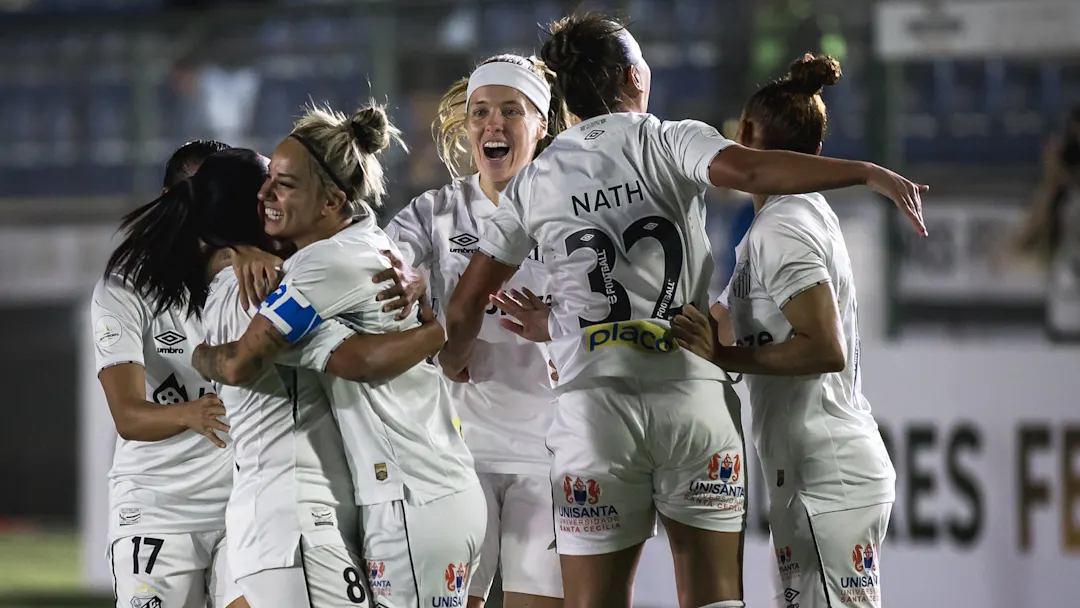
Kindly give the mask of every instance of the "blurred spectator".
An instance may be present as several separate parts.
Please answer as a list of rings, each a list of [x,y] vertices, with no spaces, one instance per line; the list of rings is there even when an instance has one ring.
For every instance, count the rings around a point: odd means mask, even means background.
[[[1080,105],[1070,111],[1064,132],[1049,141],[1044,151],[1042,180],[1035,192],[1027,219],[1017,243],[1021,251],[1034,255],[1048,270],[1045,326],[1048,336],[1055,341],[1080,342]]]
[[[192,37],[193,43],[175,66],[172,80],[174,88],[188,103],[195,116],[198,136],[226,142],[235,146],[248,146],[262,77],[253,64],[254,60],[251,54],[235,47],[227,30],[220,26],[214,27],[203,25],[201,30]],[[183,9],[204,9],[238,5],[270,5],[272,0],[169,0],[169,7]]]

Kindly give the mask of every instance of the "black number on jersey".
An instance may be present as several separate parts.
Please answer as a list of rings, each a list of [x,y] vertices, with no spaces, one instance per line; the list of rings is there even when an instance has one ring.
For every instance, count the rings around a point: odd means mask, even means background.
[[[597,257],[596,267],[587,274],[592,291],[605,297],[611,307],[608,316],[601,320],[578,319],[582,328],[597,324],[624,321],[632,319],[632,310],[625,288],[611,276],[615,266],[618,252],[612,238],[599,229],[587,228],[574,233],[565,240],[567,256],[579,249],[586,248],[593,250]],[[658,216],[647,216],[636,221],[626,228],[621,235],[623,252],[628,252],[643,238],[654,238],[661,244],[664,256],[664,267],[663,284],[651,314],[653,318],[670,318],[673,314],[672,306],[683,267],[683,243],[677,226],[666,218]]]
[[[361,578],[358,570],[352,567],[347,567],[343,572],[344,581],[348,584],[346,590],[349,601],[355,604],[359,604],[365,602],[367,596],[364,587],[364,582]]]
[[[139,558],[141,549],[143,544],[152,547],[152,551],[146,563],[144,573],[151,574],[159,554],[164,543],[163,539],[148,537],[145,538],[136,536],[132,538],[133,548],[133,573],[137,575],[140,569]]]

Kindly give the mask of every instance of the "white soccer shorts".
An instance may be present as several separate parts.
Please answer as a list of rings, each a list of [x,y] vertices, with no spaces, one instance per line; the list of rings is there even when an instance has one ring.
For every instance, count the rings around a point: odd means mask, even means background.
[[[411,504],[407,501],[396,501],[361,507],[363,538],[363,554],[374,602],[379,608],[435,608],[465,606],[469,580],[477,565],[486,530],[487,508],[482,487],[477,484],[464,490],[421,505]]]
[[[839,608],[843,607],[878,608],[882,605],[880,584],[881,550],[891,514],[892,502],[813,515],[808,515],[797,496],[778,496],[770,509],[770,521],[780,577],[782,606],[802,608]]]
[[[555,539],[552,516],[553,508],[549,476],[543,475],[478,473],[487,501],[488,511],[487,530],[478,565],[469,586],[469,595],[487,600],[497,570],[501,569],[503,591],[508,592],[558,598],[563,598],[561,572],[559,558],[552,545]]]
[[[566,391],[559,396],[555,418],[546,440],[553,455],[552,484],[558,553],[566,555],[594,555],[615,552],[643,542],[656,534],[656,510],[674,520],[697,529],[736,533],[744,530],[746,465],[740,426],[730,412],[738,412],[739,400],[729,385],[718,381],[697,380],[658,382],[624,378],[595,379],[589,387]]]
[[[224,530],[198,533],[174,534],[146,534],[123,537],[112,542],[109,553],[114,581],[114,592],[118,608],[225,608],[242,595],[229,570]]]
[[[272,607],[307,608],[365,608],[373,605],[364,570],[357,556],[350,551],[344,542],[325,543],[313,545],[304,537],[301,545],[299,562],[303,566],[268,569],[239,579],[238,584],[249,604],[254,608]]]

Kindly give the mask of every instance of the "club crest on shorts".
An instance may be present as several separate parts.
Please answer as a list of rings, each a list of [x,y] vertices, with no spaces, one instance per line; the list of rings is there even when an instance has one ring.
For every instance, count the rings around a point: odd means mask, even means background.
[[[787,583],[799,575],[799,564],[794,561],[792,551],[789,545],[776,549],[778,568],[782,582]]]
[[[468,570],[468,565],[464,563],[455,564],[451,563],[446,570],[445,575],[447,590],[454,593],[459,593],[463,590]]]
[[[620,525],[620,516],[614,504],[601,504],[602,494],[601,484],[597,480],[566,475],[563,481],[563,489],[566,505],[558,505],[558,526],[562,532],[592,532],[618,529]]]
[[[857,544],[854,548],[852,555],[853,563],[857,572],[871,572],[876,571],[876,567],[874,550],[871,543],[867,543],[865,546]]]
[[[132,608],[162,608],[163,604],[162,600],[156,594],[156,590],[144,585],[136,589],[130,603]]]
[[[377,481],[385,481],[388,477],[388,471],[386,463],[376,463],[374,466],[375,477]]]
[[[724,483],[737,482],[741,472],[740,455],[736,454],[733,459],[730,454],[724,453],[722,460],[719,453],[716,453],[709,459],[707,475],[710,480],[719,480]]]
[[[851,560],[857,575],[844,575],[839,577],[840,595],[840,602],[850,604],[878,601],[879,597],[879,579],[877,561],[877,552],[872,543],[867,541],[866,545],[856,544],[851,554]]]
[[[386,567],[385,562],[379,561],[367,561],[367,575],[372,594],[377,597],[388,597],[392,595],[392,590],[391,581],[385,578]]]
[[[601,495],[601,488],[599,483],[592,479],[584,480],[579,477],[573,479],[569,476],[565,476],[563,486],[565,496],[567,503],[582,506],[587,504],[594,505],[598,503]]]

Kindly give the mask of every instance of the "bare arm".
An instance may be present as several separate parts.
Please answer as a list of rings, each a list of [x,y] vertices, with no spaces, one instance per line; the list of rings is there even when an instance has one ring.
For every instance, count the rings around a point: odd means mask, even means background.
[[[213,346],[201,344],[195,348],[192,360],[193,367],[205,378],[229,385],[241,385],[253,380],[268,364],[274,361],[279,353],[290,346],[288,339],[264,315],[256,315],[251,322],[240,340]]]
[[[718,344],[722,346],[730,346],[735,343],[734,332],[731,322],[729,310],[724,306],[718,303],[714,303],[710,308],[710,313],[717,326],[716,329]]]
[[[717,154],[710,164],[708,171],[710,181],[714,186],[731,188],[749,193],[766,195],[807,193],[863,185],[891,199],[910,219],[919,233],[925,236],[926,232],[922,217],[921,193],[928,190],[928,186],[916,184],[893,172],[871,163],[843,160],[779,150],[757,150],[737,145],[730,145]]]
[[[421,319],[423,323],[420,327],[401,332],[385,334],[355,334],[343,342],[331,355],[325,371],[335,376],[358,382],[369,382],[383,380],[398,376],[427,358],[439,352],[445,341],[445,333],[426,302],[422,300]]]
[[[489,303],[489,296],[498,292],[514,274],[518,268],[504,264],[477,250],[472,256],[470,263],[461,277],[450,299],[446,314],[446,322],[447,344],[438,358],[446,374],[452,378],[462,373],[465,368],[472,346],[482,327],[485,310]]]
[[[846,353],[843,330],[837,305],[831,285],[824,282],[793,297],[781,310],[794,330],[794,336],[785,342],[752,347],[744,346],[719,347],[713,360],[717,365],[731,372],[781,376],[822,374],[842,371],[846,364]]]
[[[218,398],[212,394],[205,395],[196,400],[173,405],[161,405],[145,399],[145,370],[140,364],[126,363],[108,367],[99,372],[98,377],[107,399],[117,432],[125,440],[152,442],[167,439],[190,429],[202,434],[221,448],[226,447],[224,442],[213,433],[213,428],[227,433],[230,427],[216,418],[225,414],[225,409]]]

